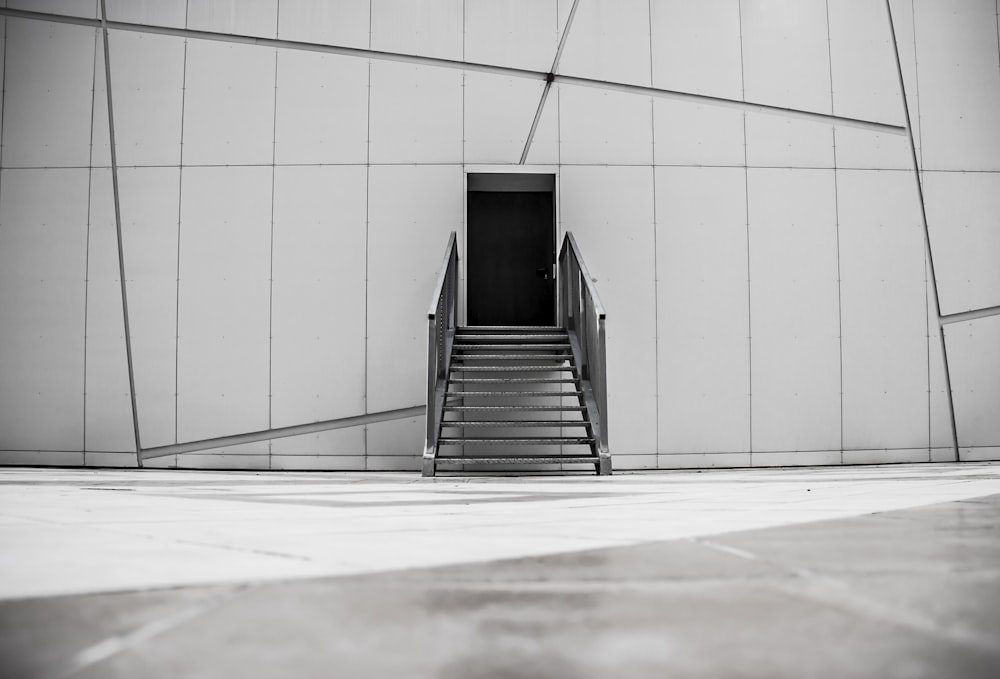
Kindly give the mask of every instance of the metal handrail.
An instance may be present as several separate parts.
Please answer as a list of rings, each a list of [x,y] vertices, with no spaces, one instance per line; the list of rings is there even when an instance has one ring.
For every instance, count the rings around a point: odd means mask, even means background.
[[[559,255],[559,324],[566,329],[580,373],[585,401],[594,431],[599,462],[599,474],[611,473],[611,461],[608,443],[606,330],[606,313],[589,270],[580,254],[580,250],[572,233],[567,231]]]
[[[457,326],[458,260],[456,232],[451,232],[444,257],[436,282],[428,315],[428,353],[426,431],[423,455],[423,472],[425,476],[433,476],[445,396],[446,385],[452,346]]]

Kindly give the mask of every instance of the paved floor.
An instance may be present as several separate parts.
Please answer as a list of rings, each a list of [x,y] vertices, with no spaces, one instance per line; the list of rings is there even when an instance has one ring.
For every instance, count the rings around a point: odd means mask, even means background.
[[[406,474],[278,474],[148,471],[0,470],[0,677],[431,677],[484,679],[495,677],[1000,677],[1000,464],[885,466],[881,467],[650,473],[598,478],[422,478]]]

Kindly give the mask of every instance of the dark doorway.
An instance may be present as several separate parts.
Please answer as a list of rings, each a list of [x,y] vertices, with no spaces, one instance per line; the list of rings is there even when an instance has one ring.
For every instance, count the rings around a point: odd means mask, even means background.
[[[555,320],[555,246],[554,175],[538,174],[470,174],[468,178],[467,215],[467,324],[474,326],[512,326],[525,325],[552,326]]]

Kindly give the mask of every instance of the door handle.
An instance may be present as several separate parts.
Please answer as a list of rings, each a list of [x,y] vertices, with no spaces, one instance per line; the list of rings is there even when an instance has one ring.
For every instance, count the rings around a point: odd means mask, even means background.
[[[544,280],[550,280],[550,271],[549,267],[542,267],[540,268],[536,268],[535,271],[536,275]]]

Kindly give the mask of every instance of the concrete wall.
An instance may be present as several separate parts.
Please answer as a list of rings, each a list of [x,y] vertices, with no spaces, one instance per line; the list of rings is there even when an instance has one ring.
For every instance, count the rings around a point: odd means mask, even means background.
[[[519,163],[544,83],[514,76],[114,28],[109,33],[116,153],[140,434],[147,447],[412,406],[424,403],[425,311],[449,231],[464,241],[464,173]],[[948,402],[924,250],[919,202],[905,137],[590,87],[556,83],[548,98],[526,162],[558,173],[559,229],[575,232],[608,310],[611,448],[618,469],[952,460]],[[0,163],[0,464],[134,465],[135,455],[119,283],[103,39],[95,27],[2,16],[3,102]],[[904,118],[884,4],[867,0],[581,0],[558,69],[562,74],[746,100],[900,125]],[[1000,26],[996,0],[892,0],[925,195],[942,309],[945,314],[1000,305]],[[572,5],[572,0],[342,0],[168,1],[106,0],[109,20],[388,51],[548,71]],[[418,469],[423,422],[411,419],[154,460],[148,465],[266,469]],[[1000,459],[1000,317],[947,326],[955,410],[963,459]],[[0,7],[100,17],[97,0],[6,0]]]

